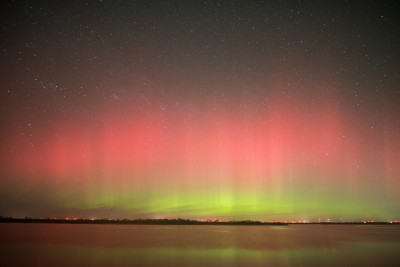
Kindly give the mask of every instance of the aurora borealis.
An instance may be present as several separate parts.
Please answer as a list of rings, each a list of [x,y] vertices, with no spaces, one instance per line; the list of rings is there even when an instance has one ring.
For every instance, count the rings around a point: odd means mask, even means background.
[[[400,59],[399,4],[392,1],[102,1],[1,1],[0,56],[1,87],[0,112],[0,215],[17,217],[156,218],[291,220],[400,220]]]

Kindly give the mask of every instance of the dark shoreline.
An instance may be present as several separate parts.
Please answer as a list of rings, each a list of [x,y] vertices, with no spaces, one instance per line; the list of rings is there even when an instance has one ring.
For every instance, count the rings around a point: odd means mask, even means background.
[[[360,222],[284,222],[267,222],[244,220],[246,221],[221,221],[215,220],[201,221],[186,219],[136,219],[132,220],[128,219],[56,219],[48,218],[44,219],[28,218],[22,218],[0,217],[0,223],[40,223],[63,224],[108,224],[131,225],[238,225],[261,226],[275,225],[282,226],[287,226],[292,224],[301,225],[377,225],[400,225],[400,222],[376,222],[372,221]]]
[[[201,221],[185,219],[136,219],[132,220],[128,219],[53,219],[49,218],[45,219],[25,218],[8,218],[0,217],[0,223],[41,223],[64,224],[108,224],[131,225],[288,225],[288,223],[280,222],[273,222],[247,221],[221,221],[215,220]]]

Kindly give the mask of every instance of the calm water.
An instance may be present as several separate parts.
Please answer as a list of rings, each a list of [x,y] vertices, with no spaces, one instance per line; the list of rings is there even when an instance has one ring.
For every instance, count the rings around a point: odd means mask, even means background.
[[[318,266],[322,265],[329,266],[400,266],[400,226],[342,225],[301,225],[279,226],[160,226],[138,225],[78,225],[56,224],[8,224],[0,224],[0,266],[198,266]]]

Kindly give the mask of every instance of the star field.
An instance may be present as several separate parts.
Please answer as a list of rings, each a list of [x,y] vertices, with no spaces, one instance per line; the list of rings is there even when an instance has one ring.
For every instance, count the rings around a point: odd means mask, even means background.
[[[400,187],[400,63],[399,4],[391,1],[102,1],[2,1],[0,15],[0,129],[0,216],[151,218],[166,217],[280,220],[295,219],[398,220],[400,211],[398,191]]]

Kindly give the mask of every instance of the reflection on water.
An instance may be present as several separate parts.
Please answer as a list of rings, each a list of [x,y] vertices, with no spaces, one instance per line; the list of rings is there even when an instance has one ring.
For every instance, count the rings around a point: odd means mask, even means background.
[[[292,225],[283,227],[267,226],[160,226],[138,225],[78,225],[46,224],[0,224],[0,265],[66,266],[71,265],[76,266],[145,265],[158,266],[175,265],[188,266],[218,265],[263,266],[315,266],[323,264],[332,266],[347,265],[384,266],[400,266],[400,226],[328,225]]]

